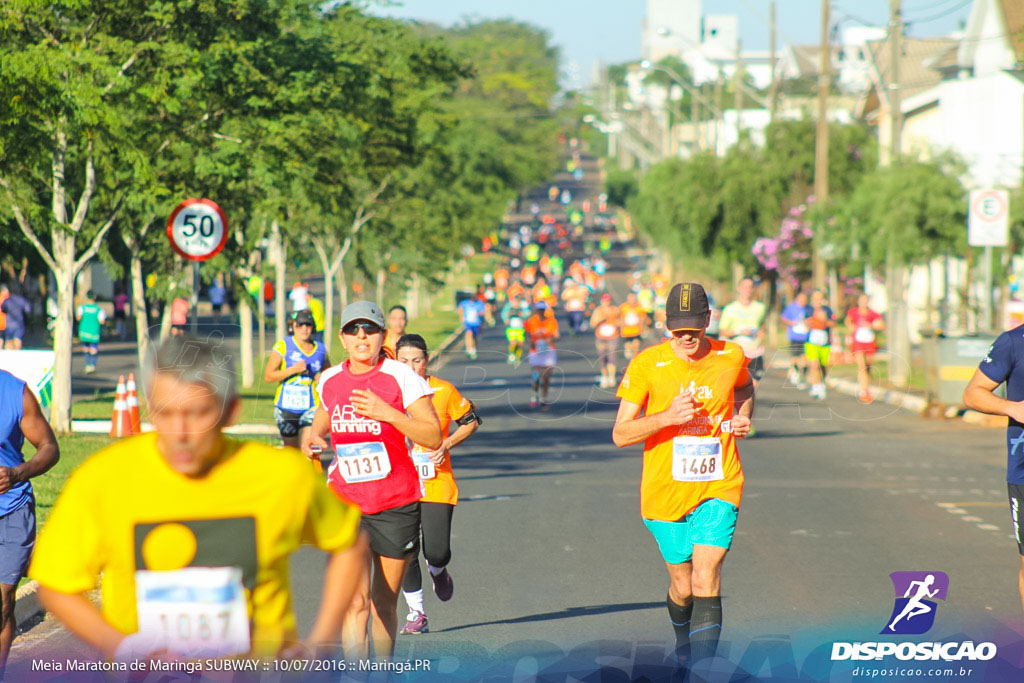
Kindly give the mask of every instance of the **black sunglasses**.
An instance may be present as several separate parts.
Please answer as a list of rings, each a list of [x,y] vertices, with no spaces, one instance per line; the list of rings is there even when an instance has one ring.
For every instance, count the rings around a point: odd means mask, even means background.
[[[308,322],[296,322],[292,324],[296,327],[314,327],[314,323]]]
[[[345,325],[342,329],[342,333],[346,335],[354,336],[358,334],[358,330],[362,329],[367,335],[377,334],[382,332],[383,330],[380,326],[372,322],[364,321],[355,321]]]
[[[671,330],[672,336],[676,338],[681,338],[684,336],[698,337],[703,330],[703,328],[698,329],[687,329]]]

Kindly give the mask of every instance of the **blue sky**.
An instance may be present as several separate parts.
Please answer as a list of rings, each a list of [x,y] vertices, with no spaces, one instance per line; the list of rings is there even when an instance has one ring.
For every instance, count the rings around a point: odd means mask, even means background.
[[[534,24],[549,31],[563,55],[563,82],[573,64],[584,82],[589,81],[596,60],[614,63],[640,58],[640,31],[646,3],[641,0],[403,0],[374,6],[373,13],[422,20],[448,25],[467,19],[512,18]],[[910,24],[908,34],[915,36],[940,36],[957,29],[970,13],[971,0],[903,0],[903,16]],[[703,0],[704,14],[738,14],[743,49],[759,50],[768,48],[769,38],[768,17],[770,0]],[[821,0],[778,0],[779,41],[801,44],[818,42]],[[832,22],[840,21],[840,26],[871,24],[883,26],[888,22],[889,0],[832,0]]]

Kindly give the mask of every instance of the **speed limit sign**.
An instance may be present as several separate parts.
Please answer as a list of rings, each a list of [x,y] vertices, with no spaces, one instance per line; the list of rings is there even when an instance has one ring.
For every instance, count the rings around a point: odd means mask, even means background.
[[[167,223],[167,235],[174,250],[185,259],[193,261],[203,261],[211,258],[222,250],[228,238],[228,225],[225,215],[219,206],[211,200],[203,198],[192,198],[186,200],[177,206],[170,216]]]

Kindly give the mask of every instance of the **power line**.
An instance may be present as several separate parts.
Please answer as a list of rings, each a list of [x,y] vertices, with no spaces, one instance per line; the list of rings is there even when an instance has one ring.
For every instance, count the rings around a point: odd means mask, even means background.
[[[905,24],[916,24],[927,23],[946,16],[958,11],[971,4],[974,0],[964,0],[951,8],[924,18],[905,18]]]

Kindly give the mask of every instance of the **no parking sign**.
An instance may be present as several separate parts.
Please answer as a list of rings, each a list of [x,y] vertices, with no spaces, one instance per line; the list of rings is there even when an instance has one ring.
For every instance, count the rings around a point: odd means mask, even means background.
[[[975,190],[970,193],[969,207],[968,244],[972,246],[985,247],[985,246],[1002,247],[1008,245],[1008,192],[1004,190]]]

